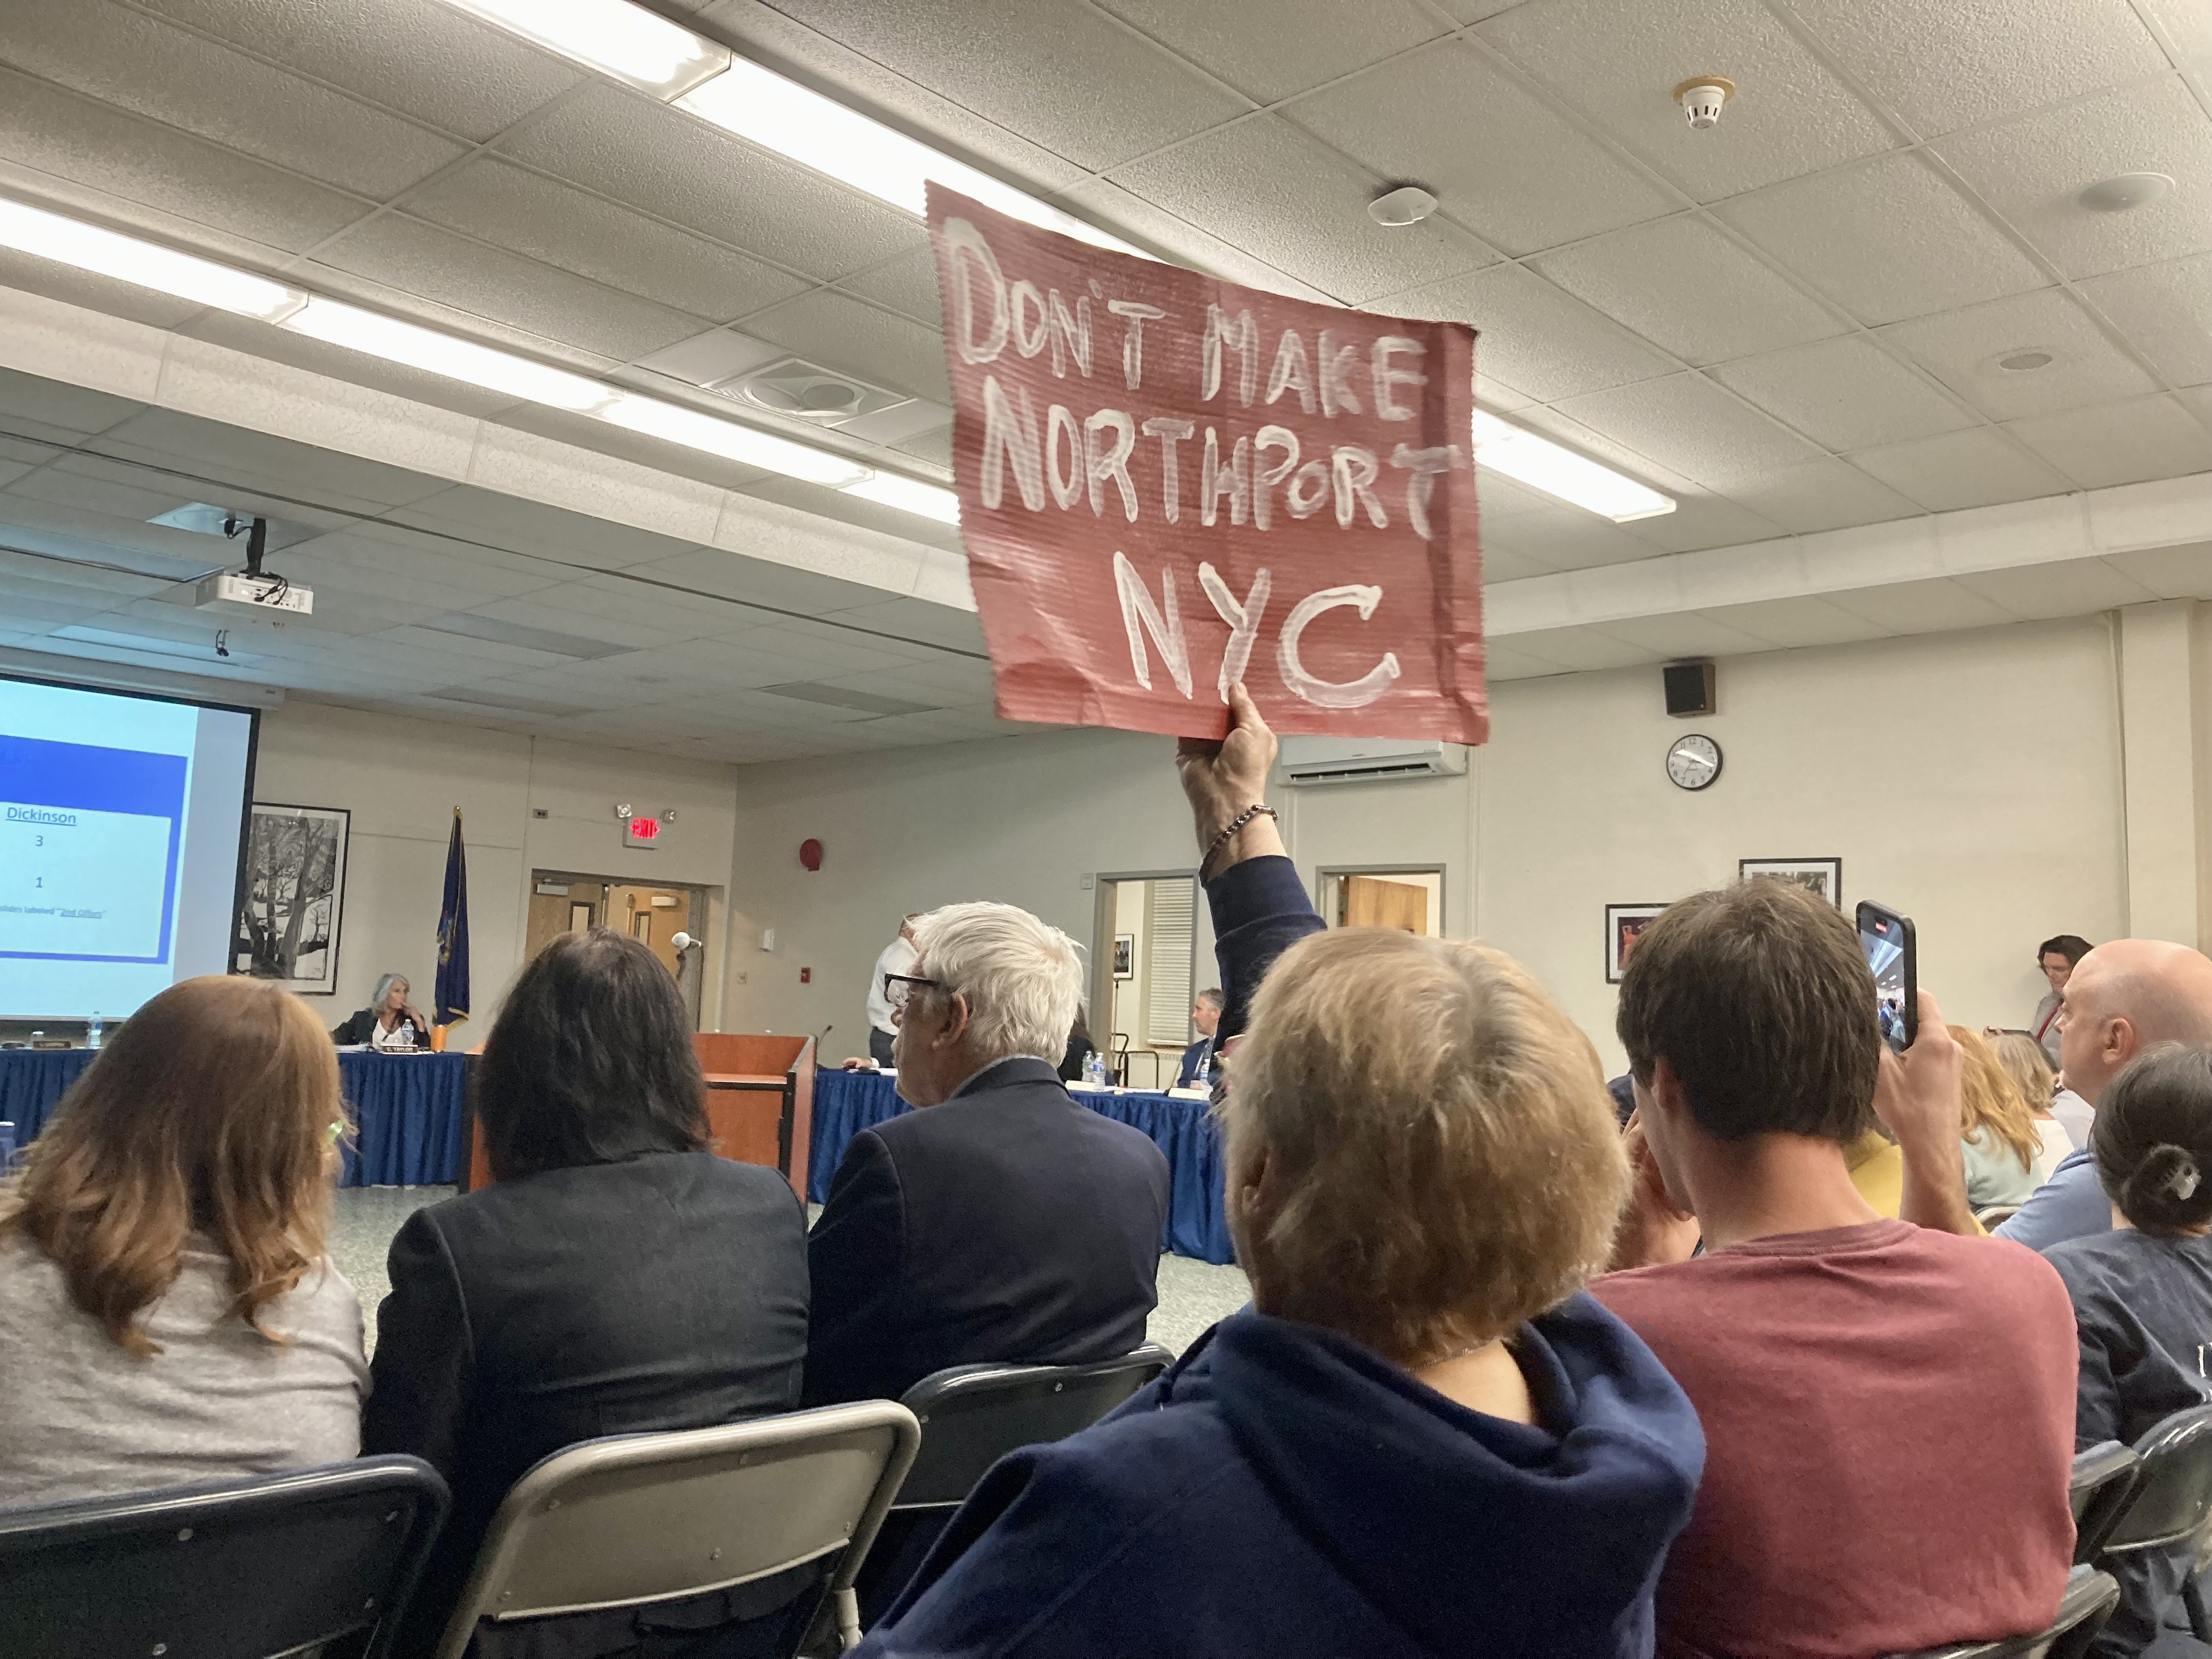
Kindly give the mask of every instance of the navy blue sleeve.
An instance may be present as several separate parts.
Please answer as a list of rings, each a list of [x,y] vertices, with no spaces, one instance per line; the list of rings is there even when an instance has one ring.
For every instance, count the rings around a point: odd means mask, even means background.
[[[903,1196],[894,1161],[881,1139],[871,1130],[863,1130],[848,1145],[822,1214],[806,1241],[811,1297],[804,1401],[809,1407],[870,1396],[863,1381],[881,1369],[884,1346],[890,1340],[881,1303],[885,1296],[898,1294],[904,1234]]]
[[[1278,956],[1298,939],[1323,929],[1324,924],[1308,897],[1291,859],[1275,855],[1242,860],[1206,884],[1216,937],[1216,951],[1225,1002],[1217,1040],[1224,1040],[1243,1031],[1251,999]]]
[[[2098,1177],[2087,1147],[2070,1153],[2055,1170],[2050,1180],[2036,1189],[2015,1215],[1996,1228],[1996,1237],[2011,1239],[2041,1252],[2063,1241],[2111,1231],[2111,1206]]]
[[[451,1480],[459,1465],[461,1428],[474,1380],[473,1340],[467,1306],[447,1241],[429,1209],[417,1209],[401,1227],[388,1249],[390,1291],[378,1310],[379,1339],[372,1367],[372,1392],[363,1411],[362,1440],[364,1455],[404,1453],[422,1457]]]

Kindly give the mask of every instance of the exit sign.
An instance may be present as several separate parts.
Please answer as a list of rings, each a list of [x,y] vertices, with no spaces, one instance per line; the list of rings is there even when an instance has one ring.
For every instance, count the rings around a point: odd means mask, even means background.
[[[657,817],[633,816],[624,820],[624,845],[634,848],[650,848],[657,846],[661,830],[661,822]]]

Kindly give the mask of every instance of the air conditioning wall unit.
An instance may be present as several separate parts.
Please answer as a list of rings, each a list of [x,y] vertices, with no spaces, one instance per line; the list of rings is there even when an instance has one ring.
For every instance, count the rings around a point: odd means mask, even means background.
[[[1277,771],[1283,783],[1293,786],[1379,782],[1466,775],[1468,769],[1467,746],[1443,742],[1289,736],[1281,740]]]

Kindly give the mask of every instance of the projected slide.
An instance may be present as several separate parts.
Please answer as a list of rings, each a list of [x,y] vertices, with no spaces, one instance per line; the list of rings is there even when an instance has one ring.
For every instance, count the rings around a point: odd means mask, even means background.
[[[0,777],[9,781],[15,798],[0,799],[0,956],[72,957],[103,961],[162,961],[167,957],[187,774],[187,758],[0,735]]]

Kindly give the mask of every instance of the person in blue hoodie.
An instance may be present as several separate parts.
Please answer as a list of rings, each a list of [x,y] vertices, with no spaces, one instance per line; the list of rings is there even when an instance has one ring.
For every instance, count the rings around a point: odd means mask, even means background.
[[[1689,1516],[1705,1449],[1691,1404],[1638,1339],[1580,1288],[1605,1263],[1628,1181],[1615,1120],[1592,1045],[1522,967],[1486,947],[1377,931],[1313,932],[1283,902],[1298,879],[1259,805],[1275,743],[1240,686],[1226,743],[1184,744],[1178,761],[1195,810],[1230,1001],[1224,1031],[1251,1027],[1229,1060],[1224,1106],[1229,1215],[1254,1305],[1216,1326],[1158,1380],[1091,1430],[1003,1458],[959,1510],[916,1577],[856,1652],[868,1659],[1158,1659],[1170,1655],[1340,1659],[1501,1653],[1523,1659],[1647,1659],[1653,1647],[1653,1589],[1666,1547]]]

